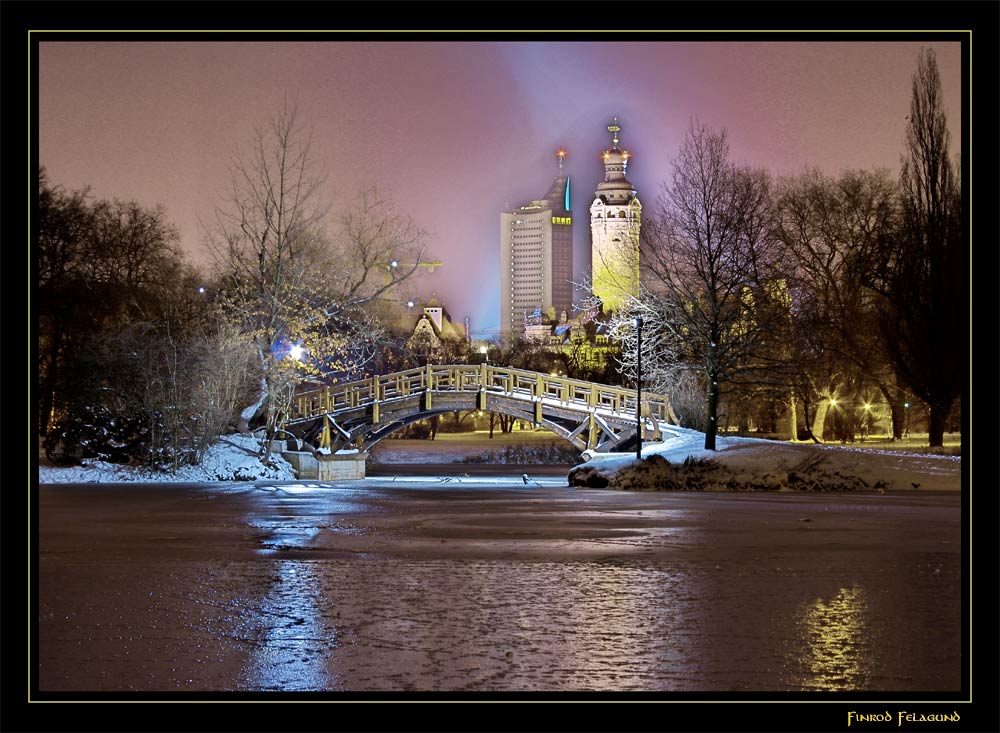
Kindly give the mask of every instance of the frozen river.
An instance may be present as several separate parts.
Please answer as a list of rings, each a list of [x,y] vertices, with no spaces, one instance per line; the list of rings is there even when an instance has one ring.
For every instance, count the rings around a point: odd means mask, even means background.
[[[376,478],[336,486],[309,482],[193,485],[46,485],[39,493],[39,682],[42,691],[550,691],[958,691],[961,681],[961,555],[959,494],[723,494],[633,493],[566,488],[563,475],[491,476]]]

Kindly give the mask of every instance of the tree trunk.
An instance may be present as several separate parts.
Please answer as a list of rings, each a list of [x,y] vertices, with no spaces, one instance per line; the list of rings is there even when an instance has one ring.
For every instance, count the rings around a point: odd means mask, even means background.
[[[707,450],[716,450],[717,420],[718,398],[718,393],[717,374],[713,371],[709,371],[708,376],[708,397],[706,423],[705,443],[704,448]]]
[[[880,390],[885,398],[890,408],[891,413],[892,431],[892,436],[893,440],[898,440],[902,438],[905,424],[905,398],[901,391],[897,388],[893,388],[888,386],[880,385]]]
[[[829,399],[824,397],[821,402],[817,405],[814,415],[811,431],[813,438],[816,442],[825,442],[824,427],[830,407],[830,403]]]
[[[780,440],[794,441],[797,439],[796,410],[794,394],[789,393],[787,398],[784,402],[784,409],[775,419],[774,431]]]
[[[951,405],[945,405],[939,404],[930,406],[929,423],[929,447],[939,447],[943,446],[943,438],[946,422],[950,412]]]
[[[239,432],[244,435],[250,432],[249,426],[250,422],[259,411],[264,404],[268,396],[268,388],[266,376],[262,375],[260,379],[260,386],[256,402],[251,405],[246,407],[241,413],[238,419],[237,426]]]
[[[787,408],[786,425],[785,429],[789,435],[788,440],[793,441],[797,441],[798,437],[797,428],[797,411],[794,393],[790,392],[788,397]]]

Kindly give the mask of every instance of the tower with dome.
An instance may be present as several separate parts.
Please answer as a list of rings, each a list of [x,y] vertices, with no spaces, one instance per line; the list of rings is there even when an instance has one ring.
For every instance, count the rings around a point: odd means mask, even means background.
[[[607,128],[612,135],[612,147],[602,154],[605,171],[604,181],[598,184],[590,211],[592,246],[592,293],[602,300],[604,312],[618,311],[627,296],[639,294],[639,237],[642,207],[634,186],[626,177],[630,152],[620,148],[620,125],[616,116]]]

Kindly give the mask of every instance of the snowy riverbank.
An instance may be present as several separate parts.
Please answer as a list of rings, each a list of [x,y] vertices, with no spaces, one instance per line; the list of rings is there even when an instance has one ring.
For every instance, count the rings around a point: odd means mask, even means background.
[[[642,456],[660,455],[672,464],[682,464],[686,458],[710,459],[726,466],[728,476],[758,477],[787,471],[801,464],[819,459],[823,472],[861,478],[869,488],[936,490],[960,490],[961,458],[835,446],[780,442],[761,439],[728,437],[718,438],[718,452],[702,450],[704,434],[681,428],[671,428],[663,442],[645,445]],[[267,466],[256,457],[257,441],[247,436],[224,435],[209,452],[200,466],[184,466],[176,474],[156,473],[143,469],[95,461],[86,461],[80,466],[62,468],[43,465],[39,467],[39,483],[200,482],[251,480],[295,480],[295,473],[290,463],[273,454]],[[504,441],[491,441],[483,435],[440,435],[438,440],[386,440],[377,447],[378,460],[383,466],[395,463],[451,463],[507,443],[522,444],[559,442],[555,435],[526,432],[522,435],[515,433]],[[633,454],[596,454],[583,466],[613,483],[620,471],[635,463]]]
[[[753,485],[771,488],[804,488],[794,484],[798,480],[805,482],[817,477],[843,489],[904,490],[961,490],[961,457],[910,453],[835,445],[817,445],[813,443],[794,443],[751,438],[718,437],[716,451],[703,450],[704,433],[672,426],[664,435],[663,442],[645,445],[642,452],[644,460],[657,455],[676,466],[690,459],[694,461],[711,461],[718,464],[718,471],[701,471],[705,489],[725,490],[730,482],[745,487]],[[654,460],[651,470],[635,475],[633,468],[636,462],[634,454],[594,454],[589,461],[571,471],[571,483],[576,476],[580,485],[651,489],[659,479]]]
[[[289,480],[295,478],[295,472],[292,466],[279,455],[273,453],[267,466],[258,457],[260,441],[250,436],[236,435],[222,436],[209,450],[201,464],[194,466],[183,466],[175,473],[155,472],[145,468],[108,463],[104,461],[85,459],[81,465],[68,467],[39,466],[39,483],[45,484],[60,483],[107,483],[130,482],[156,483],[173,482],[195,483],[202,482],[252,480]]]

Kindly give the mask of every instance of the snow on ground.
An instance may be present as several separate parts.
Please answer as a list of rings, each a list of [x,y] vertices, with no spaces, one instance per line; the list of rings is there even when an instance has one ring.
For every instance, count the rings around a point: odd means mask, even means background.
[[[664,431],[664,442],[644,445],[643,456],[659,455],[672,463],[683,463],[686,457],[710,458],[722,464],[737,476],[751,476],[790,469],[812,455],[823,455],[823,471],[858,477],[872,485],[881,480],[889,489],[960,490],[961,457],[915,454],[803,443],[791,443],[752,438],[718,437],[716,452],[703,450],[704,433],[671,426]],[[210,449],[201,465],[182,467],[176,474],[155,473],[145,469],[90,460],[80,466],[61,468],[44,465],[39,467],[39,483],[184,482],[204,482],[246,480],[295,480],[293,466],[276,454],[272,454],[270,466],[264,466],[257,457],[258,440],[248,436],[229,435],[223,437]],[[379,459],[383,464],[402,463],[450,463],[459,458],[492,446],[487,439],[457,435],[431,441],[386,440],[378,448]],[[611,479],[623,468],[635,462],[634,454],[592,454],[584,465]],[[535,434],[525,431],[525,435],[510,439],[515,442],[557,441],[551,434]]]
[[[54,467],[45,465],[39,466],[39,484],[55,483],[174,482],[201,482],[247,480],[295,480],[295,472],[291,465],[277,454],[271,454],[271,465],[265,466],[257,456],[261,441],[250,436],[228,435],[220,437],[219,441],[211,447],[199,466],[182,466],[176,474],[155,472],[145,468],[113,464],[97,460],[85,460],[82,465],[71,467]]]
[[[880,481],[887,484],[886,488],[901,489],[961,490],[961,457],[905,453],[809,443],[795,443],[743,437],[717,437],[717,451],[703,450],[705,434],[692,430],[670,426],[663,430],[664,441],[645,444],[642,451],[643,458],[658,454],[671,463],[683,463],[686,458],[710,459],[722,464],[736,477],[753,477],[790,469],[812,456],[822,455],[821,468],[826,472],[859,477],[872,486]],[[613,480],[620,470],[635,463],[635,454],[594,454],[588,450],[589,461],[583,466],[592,468],[606,478]]]

